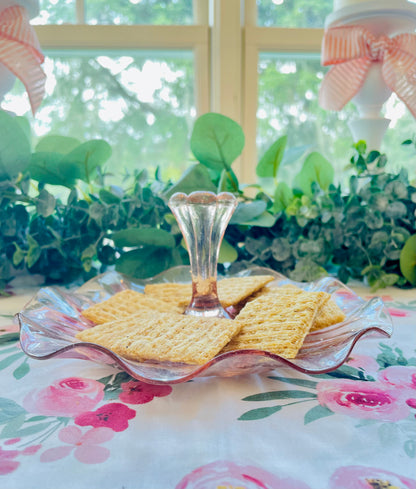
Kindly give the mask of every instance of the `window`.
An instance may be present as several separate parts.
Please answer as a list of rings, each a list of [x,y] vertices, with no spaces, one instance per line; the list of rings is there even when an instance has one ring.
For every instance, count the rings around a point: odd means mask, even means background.
[[[32,124],[35,138],[51,132],[83,139],[103,138],[111,144],[114,152],[106,170],[118,181],[126,174],[146,167],[151,174],[158,166],[164,178],[177,179],[190,164],[189,136],[196,116],[208,111],[220,112],[239,122],[243,127],[246,137],[246,147],[235,168],[242,182],[255,181],[255,165],[267,147],[285,133],[288,137],[288,157],[281,167],[279,177],[289,180],[297,169],[293,156],[312,149],[320,151],[335,165],[338,180],[345,178],[344,168],[351,154],[352,139],[347,123],[358,111],[351,102],[340,112],[324,111],[317,102],[319,87],[326,70],[320,65],[320,52],[325,18],[332,10],[333,0],[41,0],[39,16],[32,20],[46,58],[44,68],[47,73],[47,94]],[[414,120],[404,105],[393,95],[385,106],[386,117],[392,120],[381,149],[387,153],[392,170],[403,166],[414,172],[414,163],[399,143],[415,134]],[[3,108],[31,117],[23,88],[17,82],[14,88],[5,98]]]

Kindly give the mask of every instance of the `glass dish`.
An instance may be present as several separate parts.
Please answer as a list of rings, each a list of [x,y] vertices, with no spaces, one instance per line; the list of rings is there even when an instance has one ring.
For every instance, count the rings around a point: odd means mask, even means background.
[[[220,354],[203,366],[151,361],[137,362],[128,360],[101,346],[82,342],[75,338],[77,332],[92,325],[81,314],[82,310],[94,303],[99,302],[126,288],[142,291],[147,283],[168,282],[191,283],[190,267],[186,266],[172,268],[153,278],[139,281],[133,281],[116,272],[107,272],[91,280],[76,290],[57,287],[43,287],[17,316],[20,327],[20,340],[23,351],[33,359],[49,359],[54,357],[90,360],[120,368],[138,380],[153,384],[178,383],[188,381],[198,376],[233,376],[248,373],[259,373],[278,368],[289,368],[309,374],[318,374],[332,371],[343,364],[359,339],[371,337],[389,337],[392,333],[392,320],[380,297],[365,301],[338,280],[328,277],[312,283],[297,283],[270,269],[259,267],[250,268],[233,276],[242,276],[272,274],[276,279],[268,285],[278,287],[284,284],[292,283],[306,290],[329,292],[347,317],[345,321],[324,329],[308,334],[302,347],[295,359],[289,360],[265,351],[253,350],[232,351]]]

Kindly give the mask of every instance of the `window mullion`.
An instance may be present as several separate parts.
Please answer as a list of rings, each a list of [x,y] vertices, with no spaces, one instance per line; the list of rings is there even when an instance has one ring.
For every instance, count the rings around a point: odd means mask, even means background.
[[[86,19],[85,18],[85,0],[76,0],[76,18],[77,24],[85,24]]]
[[[241,27],[240,0],[211,0],[210,11],[211,35],[211,65],[212,73],[211,77],[212,81],[211,110],[221,113],[241,123],[241,64],[242,50]]]

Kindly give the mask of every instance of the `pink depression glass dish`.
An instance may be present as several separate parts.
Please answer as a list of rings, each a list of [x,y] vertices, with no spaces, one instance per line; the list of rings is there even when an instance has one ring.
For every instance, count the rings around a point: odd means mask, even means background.
[[[17,316],[20,327],[20,340],[23,351],[33,359],[49,359],[55,357],[84,359],[120,368],[138,380],[155,384],[172,384],[184,382],[199,376],[234,376],[249,373],[259,373],[277,369],[289,368],[309,374],[320,374],[334,370],[343,364],[359,339],[371,337],[389,337],[392,333],[392,320],[382,300],[375,297],[367,302],[335,278],[326,278],[306,284],[294,282],[272,270],[260,267],[253,267],[233,276],[242,276],[272,274],[276,279],[269,285],[277,287],[291,282],[307,290],[324,291],[330,294],[346,315],[346,321],[308,335],[297,357],[290,361],[266,351],[252,350],[233,351],[221,354],[202,366],[151,361],[137,362],[120,357],[110,350],[95,344],[82,342],[74,338],[77,332],[92,325],[82,317],[82,310],[126,288],[142,292],[147,283],[167,282],[192,283],[190,266],[173,267],[152,279],[133,281],[116,272],[107,272],[91,280],[76,290],[57,287],[43,287]]]

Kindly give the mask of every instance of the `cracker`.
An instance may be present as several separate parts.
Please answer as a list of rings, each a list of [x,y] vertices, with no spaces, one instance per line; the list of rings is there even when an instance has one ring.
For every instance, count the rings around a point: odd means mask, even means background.
[[[226,278],[218,280],[217,285],[218,296],[222,306],[227,307],[237,304],[265,286],[268,283],[274,280],[274,277],[270,275],[256,275],[245,277],[238,277]],[[145,294],[174,304],[180,307],[186,308],[190,303],[192,296],[192,284],[159,283],[157,284],[149,284],[145,286]]]
[[[222,351],[228,351],[244,349],[255,349],[267,351],[288,358],[295,358],[303,343],[304,339],[310,330],[316,315],[323,303],[330,299],[330,295],[324,292],[302,292],[296,293],[271,293],[265,294],[246,304],[235,320],[242,325],[241,331],[225,347]]]
[[[96,324],[101,324],[113,320],[115,320],[129,316],[145,308],[161,312],[173,312],[182,313],[181,309],[171,304],[156,298],[147,296],[146,295],[129,289],[126,289],[115,294],[105,301],[95,304],[81,312],[83,316]]]
[[[189,304],[191,300],[192,292],[192,284],[166,283],[158,283],[156,284],[146,284],[144,291],[145,295],[153,297],[175,305],[179,307],[186,308]]]
[[[329,297],[328,301],[325,301],[319,309],[316,316],[310,331],[314,331],[322,329],[341,322],[345,320],[346,316],[333,299]],[[268,293],[273,294],[298,294],[303,292],[304,290],[292,284],[286,284],[280,287],[266,287],[259,292],[259,294],[264,294]]]
[[[204,318],[143,310],[140,312],[127,318],[98,325],[80,332],[76,336],[79,340],[99,344],[126,358],[139,361],[150,360],[167,361],[201,365],[212,359],[230,340],[241,329],[241,324],[232,320],[221,318]]]
[[[319,312],[315,319],[314,323],[311,328],[311,331],[314,331],[322,329],[344,321],[346,317],[343,312],[331,297],[322,307]]]

